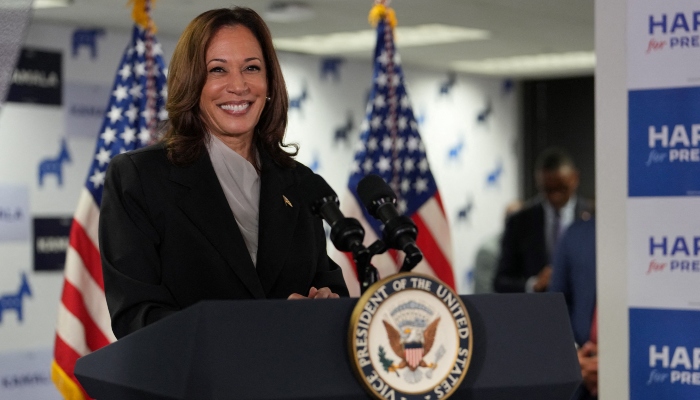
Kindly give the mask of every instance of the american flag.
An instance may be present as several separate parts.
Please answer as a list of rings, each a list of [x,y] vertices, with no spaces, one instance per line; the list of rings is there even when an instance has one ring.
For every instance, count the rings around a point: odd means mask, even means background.
[[[430,170],[425,150],[404,84],[403,74],[399,56],[394,47],[393,29],[383,17],[377,25],[377,41],[374,60],[373,83],[359,145],[355,155],[348,186],[351,195],[345,197],[341,205],[344,215],[358,219],[365,228],[365,245],[368,246],[381,236],[381,222],[371,217],[363,207],[356,190],[359,181],[368,174],[375,174],[387,181],[397,195],[399,212],[409,216],[418,227],[417,245],[422,250],[424,258],[412,271],[436,277],[454,289],[455,281],[451,264],[451,240],[447,221],[435,180]],[[380,277],[386,277],[397,272],[401,268],[402,254],[391,250],[383,254],[374,256],[371,263],[378,269]],[[342,255],[335,253],[332,258],[341,265],[351,295],[356,296],[361,293],[351,253]]]
[[[64,286],[58,312],[53,363],[51,370],[52,380],[65,399],[85,399],[89,398],[74,376],[74,367],[77,359],[116,340],[111,328],[110,319],[105,298],[98,239],[98,225],[105,173],[111,158],[117,154],[142,147],[153,142],[156,138],[158,120],[166,120],[167,116],[164,106],[167,93],[166,76],[161,47],[149,30],[135,25],[131,42],[127,47],[118,68],[112,92],[97,142],[94,158],[78,203],[71,228],[65,266]]]

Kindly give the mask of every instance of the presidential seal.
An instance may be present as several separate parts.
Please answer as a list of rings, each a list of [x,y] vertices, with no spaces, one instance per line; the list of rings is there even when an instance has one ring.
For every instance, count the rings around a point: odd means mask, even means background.
[[[465,375],[470,364],[472,345],[472,327],[466,308],[457,294],[444,283],[433,277],[412,273],[401,273],[382,280],[371,286],[359,300],[353,312],[349,330],[349,348],[351,363],[357,376],[367,390],[378,399],[415,400],[445,399],[455,392]]]

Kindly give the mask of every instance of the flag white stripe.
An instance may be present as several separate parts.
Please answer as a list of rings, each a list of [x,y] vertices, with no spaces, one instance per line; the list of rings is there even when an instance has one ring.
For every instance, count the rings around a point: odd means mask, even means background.
[[[88,354],[90,351],[85,342],[85,332],[84,327],[80,320],[71,313],[61,302],[58,308],[58,318],[56,330],[57,335],[72,349],[81,356]]]
[[[82,294],[84,303],[90,317],[107,339],[111,341],[116,340],[111,328],[111,323],[104,293],[102,289],[89,273],[82,261],[79,254],[76,250],[69,246],[66,258],[65,279],[69,282]]]
[[[438,278],[437,274],[435,272],[432,268],[429,262],[424,258],[423,259],[423,260],[416,265],[411,272],[419,273],[431,276]]]
[[[334,248],[332,244],[328,244],[333,249],[329,249],[328,253],[331,257],[341,268],[345,282],[351,297],[359,297],[361,293],[361,290],[359,282],[355,275],[354,268],[346,255]]]
[[[80,193],[79,201],[74,218],[77,222],[78,221],[92,242],[99,251],[98,230],[100,211],[91,194],[84,186]]]
[[[431,197],[424,205],[419,208],[418,213],[429,230],[433,238],[440,248],[444,256],[452,266],[452,246],[449,226],[446,217],[443,213],[435,197]],[[419,232],[418,234],[428,234]]]

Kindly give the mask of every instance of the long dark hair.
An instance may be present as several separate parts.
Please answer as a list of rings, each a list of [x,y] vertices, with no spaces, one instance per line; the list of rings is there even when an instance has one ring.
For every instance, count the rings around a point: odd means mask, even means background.
[[[266,71],[269,100],[264,107],[254,133],[254,144],[268,153],[276,163],[286,167],[291,167],[295,164],[293,158],[298,152],[298,146],[294,144],[284,144],[283,140],[287,125],[288,97],[285,83],[269,30],[262,18],[252,9],[240,7],[211,10],[203,13],[190,22],[178,41],[169,66],[168,77],[168,96],[166,106],[169,116],[167,130],[163,138],[169,158],[175,164],[188,164],[196,160],[205,149],[205,141],[207,137],[207,129],[201,115],[199,104],[201,93],[207,78],[207,73],[205,57],[209,43],[218,30],[224,27],[242,25],[249,29],[257,39],[263,53]],[[283,149],[290,147],[295,150],[288,152]]]

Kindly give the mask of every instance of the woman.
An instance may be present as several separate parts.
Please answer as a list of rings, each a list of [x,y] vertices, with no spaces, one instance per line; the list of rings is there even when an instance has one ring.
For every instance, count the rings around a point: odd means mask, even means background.
[[[114,333],[118,338],[204,299],[327,298],[348,295],[341,269],[327,257],[325,236],[320,219],[313,217],[300,192],[299,181],[312,171],[294,160],[282,142],[287,123],[288,96],[267,25],[254,11],[244,8],[210,10],[195,18],[185,30],[175,49],[169,69],[167,109],[171,120],[162,143],[114,157],[108,169],[101,209],[99,234],[106,295]]]

